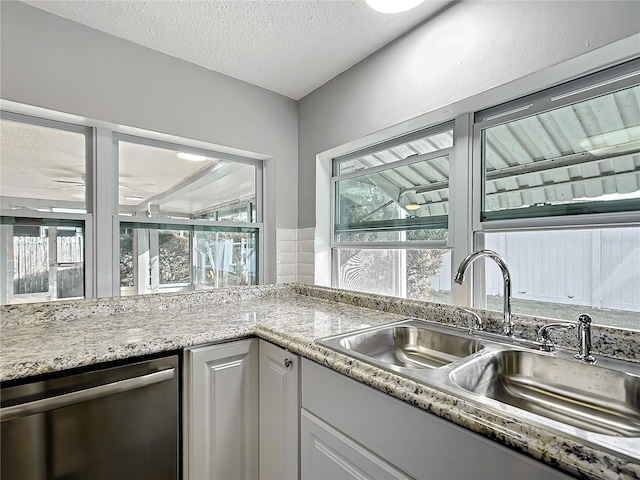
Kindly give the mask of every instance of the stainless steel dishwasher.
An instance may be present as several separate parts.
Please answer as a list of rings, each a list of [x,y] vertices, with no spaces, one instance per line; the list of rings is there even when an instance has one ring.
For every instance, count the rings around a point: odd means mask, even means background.
[[[1,455],[0,477],[4,480],[31,480],[50,479],[65,480],[88,479],[175,479],[180,477],[179,430],[179,356],[173,355],[120,366],[94,370],[20,385],[3,387],[1,391],[0,427]]]

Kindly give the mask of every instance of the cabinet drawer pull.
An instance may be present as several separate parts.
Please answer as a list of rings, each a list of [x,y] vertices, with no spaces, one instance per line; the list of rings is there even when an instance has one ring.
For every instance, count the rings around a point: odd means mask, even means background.
[[[293,361],[288,358],[285,358],[284,361],[284,366],[287,368],[291,367],[293,365]]]

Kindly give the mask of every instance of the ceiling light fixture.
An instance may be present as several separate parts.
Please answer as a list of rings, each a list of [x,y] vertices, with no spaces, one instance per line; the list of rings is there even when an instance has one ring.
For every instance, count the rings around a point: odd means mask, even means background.
[[[384,13],[397,13],[406,11],[414,8],[421,4],[425,0],[366,0],[367,4],[373,9],[379,12]]]
[[[177,156],[178,157],[185,160],[199,162],[206,161],[207,157],[184,152],[179,152],[178,151]]]
[[[414,211],[419,209],[420,208],[420,204],[414,203],[409,204],[405,205],[405,209],[409,211]]]
[[[144,198],[140,196],[130,195],[128,195],[124,197],[126,200],[137,201],[141,200]]]

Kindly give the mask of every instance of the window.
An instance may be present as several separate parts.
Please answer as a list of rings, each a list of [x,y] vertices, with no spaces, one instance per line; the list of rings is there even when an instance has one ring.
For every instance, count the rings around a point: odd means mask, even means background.
[[[640,227],[607,228],[488,233],[484,235],[484,247],[496,251],[507,259],[512,279],[512,308],[514,312],[552,318],[576,319],[581,313],[588,313],[598,323],[624,328],[638,328],[638,312],[640,308]],[[502,310],[502,287],[501,274],[495,262],[486,262],[485,284],[487,309]]]
[[[482,129],[483,192],[482,221],[629,211],[637,210],[640,197],[638,174],[640,167],[640,118],[637,113],[640,102],[640,86],[636,85],[603,95]]]
[[[2,250],[7,253],[7,286],[5,303],[10,304],[84,298],[84,223],[58,220],[46,221],[38,219],[3,217],[0,227],[3,242]]]
[[[476,114],[475,132],[480,151],[482,187],[475,230],[475,247],[495,250],[506,259],[513,279],[513,312],[568,319],[576,318],[580,313],[591,313],[595,323],[637,329],[640,309],[640,126],[640,104],[639,65],[636,61]],[[500,276],[495,267],[486,261],[484,279],[473,291],[476,305],[500,310],[501,295]]]
[[[514,313],[574,320],[581,313],[591,313],[594,323],[640,330],[640,170],[640,59],[475,113],[470,112],[456,118],[456,131],[449,123],[380,143],[333,160],[331,249],[332,253],[332,284],[337,287],[452,304],[452,273],[469,250],[492,249],[506,258],[512,277],[512,305]],[[474,307],[502,310],[503,279],[496,264],[481,261],[473,263],[474,272],[460,290],[455,290],[457,305],[471,302]],[[461,168],[453,172],[453,158]],[[455,197],[455,212],[449,209]]]
[[[20,115],[8,114],[3,111],[0,132],[0,145],[2,174],[0,184],[2,199],[2,209],[39,211],[64,213],[66,211],[81,213],[87,213],[87,161],[90,157],[91,142],[90,137],[90,129],[58,122],[51,122]]]
[[[249,160],[179,146],[147,141],[119,135],[118,149],[119,167],[119,212],[124,215],[142,215],[223,221],[257,222],[257,207],[258,163]]]
[[[7,304],[83,298],[91,293],[91,285],[87,285],[86,278],[90,273],[85,266],[86,232],[91,226],[87,196],[90,187],[87,172],[91,162],[91,130],[84,127],[2,112],[0,135],[1,160],[0,199],[2,214],[0,223],[2,258],[0,286],[0,303]]]
[[[262,170],[260,162],[240,157],[173,144],[117,134],[120,240],[119,284],[121,295],[186,291],[207,288],[258,284],[258,252],[262,214],[259,201]]]
[[[450,302],[450,286],[442,290],[439,275],[442,268],[451,258],[446,247],[449,229],[449,160],[453,142],[452,125],[444,125],[418,132],[335,159],[333,183],[334,198],[333,255],[334,285],[338,287],[411,298]]]
[[[0,263],[0,304],[49,301],[100,296],[188,291],[237,285],[253,285],[261,282],[262,194],[262,162],[241,156],[185,145],[122,134],[100,127],[93,128],[2,111],[1,115],[0,244],[3,254]]]
[[[212,288],[257,284],[258,232],[256,228],[237,227],[231,226],[224,227],[200,225],[189,226],[130,223],[122,223],[120,233],[120,286],[122,295],[185,291],[191,291],[195,289]]]

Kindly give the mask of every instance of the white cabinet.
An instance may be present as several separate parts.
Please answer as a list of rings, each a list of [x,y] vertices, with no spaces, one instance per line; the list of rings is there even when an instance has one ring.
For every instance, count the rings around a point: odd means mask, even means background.
[[[260,480],[293,480],[298,478],[299,452],[299,415],[300,411],[299,392],[299,358],[287,351],[260,339],[259,346],[260,423]]]
[[[302,479],[329,478],[325,473],[335,472],[336,478],[402,478],[402,474],[423,480],[438,479],[472,480],[524,479],[531,480],[570,479],[568,475],[473,432],[385,394],[308,360],[302,359],[302,421],[301,425],[302,451]],[[349,448],[336,447],[336,440],[328,440],[318,434],[319,425],[324,425]],[[387,469],[384,473],[369,473],[372,462]],[[317,419],[315,425],[308,419]]]
[[[184,448],[185,479],[194,480],[238,480],[242,479],[253,480],[258,479],[259,461],[258,438],[259,419],[258,398],[258,339],[249,339],[231,343],[185,349]]]
[[[394,479],[410,480],[406,475],[361,446],[340,432],[307,411],[302,409],[301,418],[301,461],[302,465],[301,478],[305,480],[360,480],[367,478],[379,480]]]

